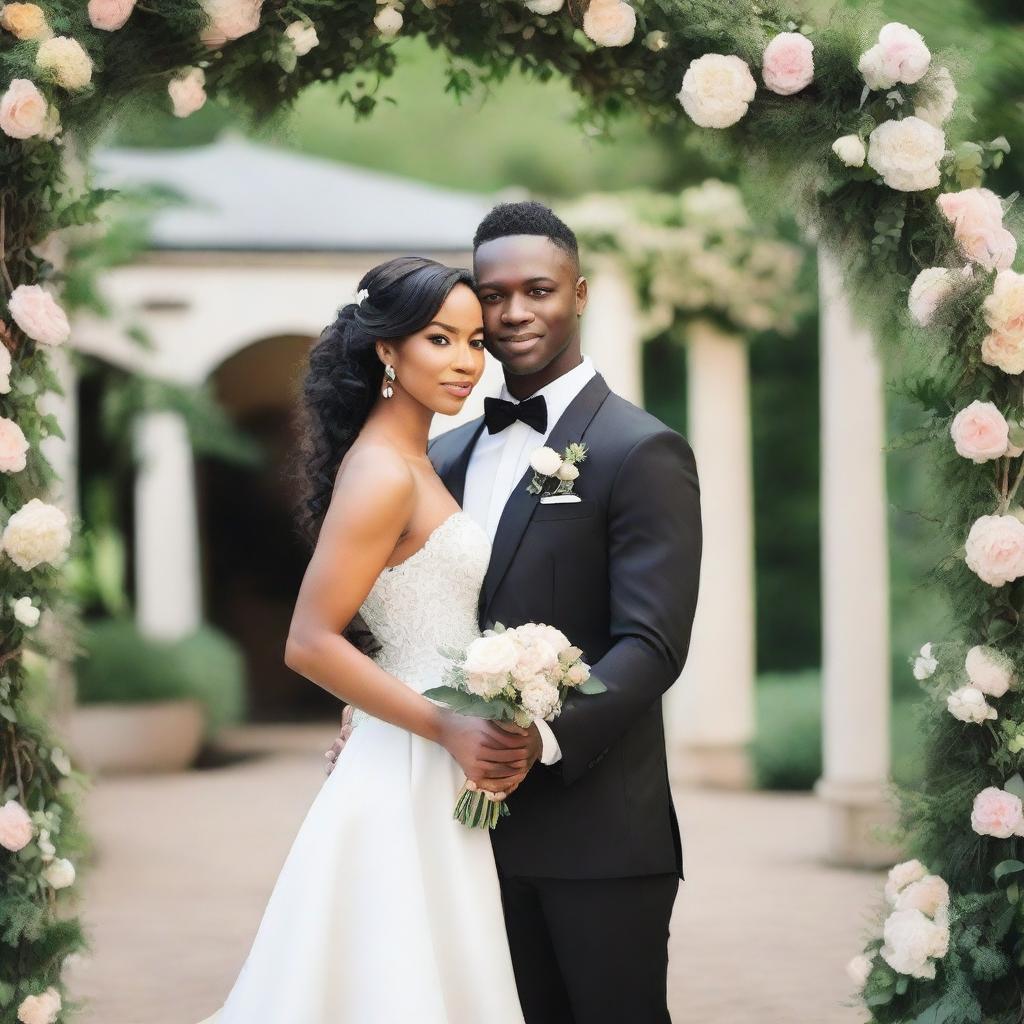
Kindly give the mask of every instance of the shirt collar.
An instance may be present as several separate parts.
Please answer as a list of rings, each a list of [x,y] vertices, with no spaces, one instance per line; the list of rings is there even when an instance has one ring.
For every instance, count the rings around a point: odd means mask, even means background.
[[[548,422],[549,426],[556,422],[590,379],[597,373],[590,356],[584,355],[580,364],[528,397],[543,396],[548,410]],[[513,397],[503,382],[500,393],[500,398],[518,404],[518,400]]]

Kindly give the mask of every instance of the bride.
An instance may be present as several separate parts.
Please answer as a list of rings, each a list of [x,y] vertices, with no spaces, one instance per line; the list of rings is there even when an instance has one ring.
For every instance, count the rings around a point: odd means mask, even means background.
[[[360,710],[344,759],[327,778],[303,821],[274,887],[248,956],[222,1008],[203,1024],[388,1024],[414,1020],[420,1024],[522,1024],[489,834],[454,822],[451,811],[464,776],[493,791],[512,792],[524,778],[527,752],[523,737],[481,720],[458,716],[421,695],[439,682],[444,663],[439,646],[463,647],[478,634],[476,604],[491,552],[488,536],[455,504],[425,454],[432,416],[457,413],[484,371],[483,319],[470,273],[412,256],[375,266],[360,282],[360,301],[345,306],[311,351],[304,387],[305,526],[316,545],[298,595],[284,656],[288,666]]]

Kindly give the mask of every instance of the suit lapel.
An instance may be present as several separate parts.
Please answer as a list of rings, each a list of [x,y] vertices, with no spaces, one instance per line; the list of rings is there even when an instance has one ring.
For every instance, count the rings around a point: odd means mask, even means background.
[[[463,504],[466,478],[469,461],[477,440],[484,426],[483,418],[467,425],[468,441],[448,462],[442,469],[439,475],[446,487],[453,496],[461,508]]]
[[[479,611],[481,624],[489,624],[487,617],[493,597],[506,574],[539,501],[539,496],[526,492],[534,472],[529,466],[512,492],[505,505],[497,527],[488,568],[481,590]],[[544,444],[561,453],[568,443],[582,440],[586,430],[598,409],[609,393],[609,389],[602,375],[596,373],[573,400],[556,423]],[[586,474],[585,463],[581,473]]]

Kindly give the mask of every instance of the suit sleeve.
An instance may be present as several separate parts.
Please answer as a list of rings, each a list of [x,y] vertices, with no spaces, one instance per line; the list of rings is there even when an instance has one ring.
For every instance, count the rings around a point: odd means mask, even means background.
[[[638,718],[650,709],[679,677],[687,655],[697,600],[702,542],[699,486],[694,455],[684,437],[667,430],[642,438],[625,457],[610,491],[608,519],[611,648],[591,669],[607,687],[606,693],[570,696],[551,726],[561,750],[560,775],[570,785],[593,767]]]

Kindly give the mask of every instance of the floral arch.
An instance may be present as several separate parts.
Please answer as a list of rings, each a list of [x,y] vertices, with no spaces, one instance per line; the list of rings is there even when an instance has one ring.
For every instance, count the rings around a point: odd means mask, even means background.
[[[0,1022],[53,1022],[63,1015],[61,964],[85,942],[73,910],[74,862],[85,843],[75,812],[76,773],[24,698],[28,655],[62,653],[34,630],[41,608],[72,621],[58,568],[73,537],[64,513],[45,500],[55,475],[38,444],[60,427],[35,404],[41,392],[60,390],[48,356],[71,332],[59,300],[63,276],[48,256],[53,231],[96,220],[109,194],[72,181],[64,154],[87,146],[123,107],[163,105],[186,117],[214,94],[267,119],[312,83],[344,79],[344,99],[360,117],[373,113],[378,83],[395,68],[394,37],[416,33],[449,55],[448,88],[457,96],[520,69],[543,81],[561,73],[581,96],[583,118],[604,123],[628,106],[657,124],[713,130],[797,209],[798,216],[841,259],[846,284],[895,366],[909,346],[933,355],[907,384],[929,418],[919,449],[930,461],[945,501],[933,514],[950,551],[933,578],[949,598],[958,630],[923,650],[914,671],[936,695],[927,716],[929,761],[925,785],[904,800],[912,860],[893,869],[887,887],[884,932],[852,966],[875,1022],[1018,1022],[1024,997],[1024,778],[1024,702],[1016,670],[1024,655],[1024,633],[1019,628],[1024,572],[1024,513],[1018,503],[1024,452],[1024,278],[1011,270],[1017,242],[1003,223],[1004,202],[982,186],[984,171],[1001,160],[1005,142],[954,144],[961,120],[951,66],[906,25],[869,23],[860,12],[809,25],[796,7],[776,0],[631,0],[88,0],[39,0],[0,8],[0,498],[2,604],[0,661]]]

